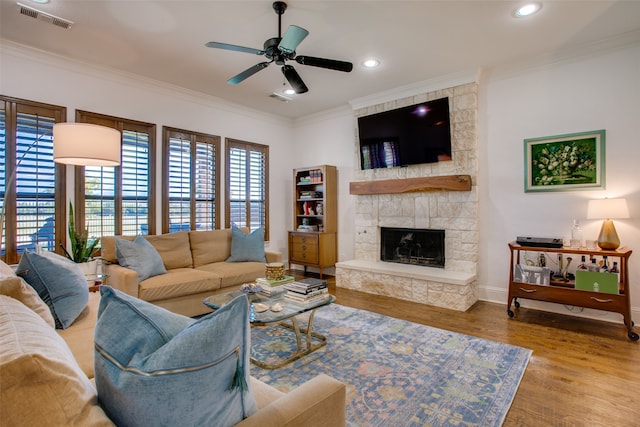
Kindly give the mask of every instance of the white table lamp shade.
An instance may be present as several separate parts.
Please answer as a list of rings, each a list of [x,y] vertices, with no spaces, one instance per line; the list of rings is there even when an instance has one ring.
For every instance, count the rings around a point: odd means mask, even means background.
[[[86,166],[119,166],[121,157],[121,133],[115,129],[98,125],[83,123],[58,123],[53,126],[54,152],[54,162],[59,163]]]
[[[605,198],[606,199],[589,200],[588,204],[587,217],[589,219],[603,219],[628,218],[630,217],[626,199],[622,198],[611,199]]]

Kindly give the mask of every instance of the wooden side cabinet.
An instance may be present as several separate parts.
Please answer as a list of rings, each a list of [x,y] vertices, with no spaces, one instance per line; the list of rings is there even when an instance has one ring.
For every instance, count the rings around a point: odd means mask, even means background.
[[[547,248],[522,246],[515,242],[508,244],[510,251],[509,288],[507,306],[507,314],[511,317],[516,316],[511,307],[520,308],[518,298],[522,298],[601,310],[622,314],[627,331],[628,338],[633,341],[637,341],[640,337],[633,329],[634,324],[632,320],[628,266],[628,260],[632,251],[626,248],[620,248],[616,250],[591,250],[567,248]],[[551,254],[557,258],[560,253],[566,259],[565,255],[573,257],[578,261],[583,255],[588,260],[592,258],[601,259],[606,256],[610,263],[617,262],[619,267],[618,293],[609,293],[584,290],[575,288],[575,281],[567,279],[559,280],[552,275],[544,278],[544,284],[530,283],[522,277],[515,277],[516,266],[521,266],[527,260],[539,259],[540,253],[544,256]]]
[[[333,266],[337,260],[335,248],[336,248],[336,233],[330,232],[289,232],[289,233],[289,269],[291,269],[291,264],[299,264],[305,266],[305,273],[307,266],[315,267],[319,268],[320,279],[322,277],[322,268]]]
[[[304,168],[293,169],[293,230],[289,232],[289,270],[292,264],[299,264],[305,266],[305,273],[308,266],[319,268],[321,278],[323,268],[333,266],[337,260],[337,167],[329,165],[322,165]]]

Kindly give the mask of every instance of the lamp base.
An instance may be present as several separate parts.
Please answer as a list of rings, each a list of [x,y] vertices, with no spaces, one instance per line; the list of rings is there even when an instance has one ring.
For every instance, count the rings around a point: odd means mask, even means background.
[[[603,221],[601,230],[598,239],[598,245],[601,249],[610,250],[615,250],[620,246],[620,242],[612,220],[608,219]]]

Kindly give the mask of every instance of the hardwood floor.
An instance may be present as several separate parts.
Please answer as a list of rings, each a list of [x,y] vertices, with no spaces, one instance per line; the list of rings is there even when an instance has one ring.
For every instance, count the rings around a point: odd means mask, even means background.
[[[506,304],[478,302],[466,312],[453,311],[335,287],[335,278],[325,275],[337,303],[443,329],[532,349],[533,353],[515,398],[503,426],[617,426],[640,426],[640,372],[636,370],[640,361],[640,343],[627,340],[626,329],[623,325],[521,308],[516,313],[516,318],[510,319],[506,313]]]

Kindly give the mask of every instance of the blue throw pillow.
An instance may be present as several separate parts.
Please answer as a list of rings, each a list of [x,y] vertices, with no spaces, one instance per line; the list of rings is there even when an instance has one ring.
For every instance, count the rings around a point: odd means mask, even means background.
[[[248,299],[242,294],[215,312],[196,320],[176,314],[103,285],[95,332],[95,380],[101,406],[117,426],[232,426],[256,412],[257,405],[249,387],[249,365],[250,337]]]
[[[52,252],[44,252],[40,253],[24,252],[19,263],[16,273],[35,289],[42,300],[48,305],[54,320],[57,329],[65,329],[71,325],[87,305],[89,296],[87,281],[79,266],[73,261]]]
[[[131,269],[137,272],[139,281],[158,275],[163,274],[167,272],[161,257],[151,243],[147,241],[144,237],[139,235],[132,241],[115,237],[115,251],[118,262],[121,266]]]
[[[232,226],[231,234],[232,238],[231,245],[231,256],[225,260],[228,262],[244,262],[249,261],[262,262],[266,262],[264,246],[264,229],[260,228],[247,235],[239,228]]]

